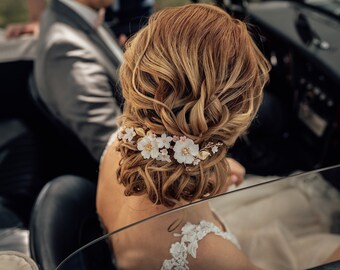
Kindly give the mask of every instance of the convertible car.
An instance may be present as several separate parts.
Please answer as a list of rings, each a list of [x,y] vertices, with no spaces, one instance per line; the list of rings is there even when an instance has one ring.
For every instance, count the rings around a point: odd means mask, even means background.
[[[250,194],[262,196],[269,190],[281,185],[309,185],[308,179],[322,178],[340,191],[340,0],[260,1],[214,1],[236,17],[247,21],[255,40],[272,65],[269,84],[265,90],[264,100],[257,117],[246,135],[241,138],[230,151],[230,155],[244,165],[248,173],[259,176],[255,182],[245,180],[245,186],[208,200],[213,204],[221,200],[232,202],[241,201]],[[135,226],[140,226],[160,217],[151,217],[136,224],[130,224],[120,230],[104,235],[95,212],[96,177],[98,173],[98,165],[74,135],[46,112],[37,98],[34,84],[30,78],[32,62],[21,66],[25,75],[21,79],[20,104],[7,104],[6,110],[0,108],[0,182],[0,250],[16,250],[33,258],[42,270],[57,269],[61,270],[76,269],[116,269],[115,259],[109,244],[111,240]],[[340,211],[329,224],[333,233],[340,234]],[[340,261],[322,265],[311,265],[312,269],[340,269]],[[79,175],[75,181],[67,181],[67,175]],[[17,71],[16,63],[10,63],[5,67]],[[183,211],[188,206],[170,211]],[[3,93],[13,94],[5,89]]]

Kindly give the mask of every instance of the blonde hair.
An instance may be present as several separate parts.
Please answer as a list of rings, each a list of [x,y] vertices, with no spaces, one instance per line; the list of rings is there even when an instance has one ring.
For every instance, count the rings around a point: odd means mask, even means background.
[[[120,70],[120,77],[125,104],[121,125],[149,130],[156,134],[166,133],[174,136],[186,136],[201,146],[206,142],[222,142],[225,147],[196,166],[187,166],[174,162],[167,163],[153,159],[144,159],[133,143],[120,141],[117,148],[122,157],[117,173],[119,182],[125,186],[125,195],[147,195],[150,200],[156,204],[172,207],[182,200],[190,202],[220,192],[226,181],[226,177],[229,167],[225,158],[228,148],[233,145],[238,136],[246,130],[257,111],[262,99],[262,90],[268,78],[269,64],[254,43],[247,29],[246,24],[232,17],[217,7],[206,4],[193,4],[185,6],[165,9],[151,16],[148,25],[127,43],[123,64]]]

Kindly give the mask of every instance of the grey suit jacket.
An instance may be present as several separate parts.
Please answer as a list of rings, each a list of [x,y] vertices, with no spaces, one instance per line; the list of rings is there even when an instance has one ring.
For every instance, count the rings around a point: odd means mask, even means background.
[[[111,134],[116,130],[116,118],[120,113],[120,106],[122,101],[118,85],[118,77],[117,70],[121,63],[91,26],[72,10],[61,2],[53,0],[51,4],[42,17],[40,37],[38,43],[34,74],[38,90],[41,98],[53,115],[60,120],[63,124],[74,132],[95,158],[99,161],[101,155]]]

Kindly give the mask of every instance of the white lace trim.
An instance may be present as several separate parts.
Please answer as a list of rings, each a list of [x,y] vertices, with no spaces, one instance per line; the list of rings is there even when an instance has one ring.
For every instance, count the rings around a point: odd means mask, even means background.
[[[101,156],[100,160],[100,164],[102,164],[103,159],[105,155],[108,150],[108,149],[114,142],[116,140],[118,131],[115,132],[111,135],[107,144]]]
[[[203,219],[197,226],[188,222],[182,228],[180,234],[176,233],[173,235],[176,237],[182,237],[180,241],[175,243],[171,245],[170,252],[172,259],[164,261],[161,270],[188,270],[189,268],[187,259],[188,253],[194,258],[196,258],[196,253],[198,246],[198,241],[202,240],[207,234],[212,233],[232,242],[240,249],[240,246],[235,236],[230,232],[224,232],[214,224]]]

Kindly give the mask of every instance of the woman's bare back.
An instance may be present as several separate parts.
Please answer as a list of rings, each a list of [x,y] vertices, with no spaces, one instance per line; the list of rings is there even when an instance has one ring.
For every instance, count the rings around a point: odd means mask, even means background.
[[[206,269],[207,265],[214,265],[214,269],[231,267],[231,269],[252,269],[253,266],[237,247],[236,241],[232,240],[231,233],[225,232],[225,228],[211,211],[207,202],[190,207],[190,211],[184,209],[159,217],[144,222],[113,235],[110,240],[112,244],[115,258],[120,269],[162,269],[172,269],[166,267],[179,261],[171,253],[176,245],[180,245],[184,235],[182,229],[197,239],[196,259],[189,252],[185,253],[188,266],[193,269]],[[120,228],[149,217],[169,210],[169,208],[152,204],[148,199],[140,196],[125,196],[123,186],[119,184],[115,172],[119,164],[119,154],[115,149],[114,143],[108,149],[101,164],[97,195],[97,210],[107,231],[111,232]],[[202,222],[208,226],[202,226]]]

